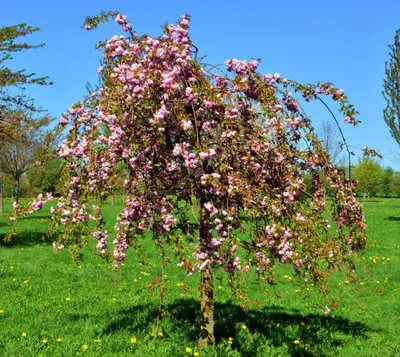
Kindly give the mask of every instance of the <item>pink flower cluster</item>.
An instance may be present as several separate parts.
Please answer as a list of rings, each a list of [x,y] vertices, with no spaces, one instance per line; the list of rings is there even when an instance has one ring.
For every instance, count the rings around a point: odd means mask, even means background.
[[[255,72],[258,66],[258,61],[254,60],[249,61],[251,62],[236,60],[238,59],[231,59],[233,60],[228,60],[224,63],[227,68],[228,72],[234,72],[237,74],[247,74]]]

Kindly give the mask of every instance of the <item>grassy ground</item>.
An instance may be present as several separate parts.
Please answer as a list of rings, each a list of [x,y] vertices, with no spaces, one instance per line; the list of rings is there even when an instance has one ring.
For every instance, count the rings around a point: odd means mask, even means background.
[[[21,221],[18,235],[11,244],[0,247],[0,356],[177,356],[262,356],[400,356],[400,199],[379,199],[365,203],[370,247],[363,252],[357,271],[359,279],[355,281],[339,275],[332,278],[330,299],[338,302],[339,308],[325,316],[320,307],[325,305],[322,297],[310,287],[306,287],[295,279],[287,268],[277,268],[280,275],[276,288],[261,283],[250,277],[246,287],[249,297],[260,302],[260,306],[251,306],[248,314],[243,313],[223,278],[217,272],[216,289],[216,324],[217,346],[199,352],[196,347],[199,311],[198,274],[187,279],[183,271],[172,264],[165,272],[167,292],[163,310],[169,312],[160,320],[156,320],[155,306],[159,304],[159,290],[146,287],[160,271],[160,258],[149,242],[143,249],[152,261],[152,270],[147,271],[139,265],[132,251],[122,269],[116,276],[108,263],[95,256],[93,247],[86,247],[83,265],[73,263],[67,251],[54,252],[50,243],[41,239],[50,215],[45,211]],[[0,217],[0,240],[9,229],[9,221],[4,217]],[[109,207],[107,214],[111,226],[118,208]],[[7,202],[7,210],[11,211],[11,202]]]

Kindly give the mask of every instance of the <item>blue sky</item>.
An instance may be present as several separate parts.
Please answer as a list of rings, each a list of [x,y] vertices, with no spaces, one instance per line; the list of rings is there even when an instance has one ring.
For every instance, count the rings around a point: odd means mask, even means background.
[[[162,24],[179,19],[185,12],[192,16],[191,35],[193,41],[209,63],[221,63],[230,58],[247,59],[252,58],[262,58],[261,72],[279,72],[282,76],[304,82],[331,81],[344,90],[360,112],[361,125],[356,128],[344,125],[344,132],[350,144],[359,147],[369,146],[379,150],[384,156],[383,163],[400,171],[400,163],[393,160],[393,150],[400,150],[390,137],[382,113],[385,103],[381,93],[384,74],[384,65],[388,57],[388,44],[392,43],[396,29],[400,28],[400,1],[394,0],[338,0],[334,1],[310,0],[306,2],[297,0],[277,1],[261,0],[233,1],[163,1],[159,0],[147,1],[76,1],[21,0],[4,2],[1,7],[0,27],[23,22],[40,27],[41,31],[29,37],[29,41],[47,43],[44,48],[19,54],[8,64],[15,68],[25,68],[40,75],[49,75],[56,85],[50,87],[30,87],[28,93],[41,105],[57,117],[85,94],[85,82],[97,83],[96,70],[100,62],[101,53],[93,48],[95,44],[119,32],[118,26],[112,23],[90,33],[80,29],[84,16],[97,14],[101,10],[117,10],[127,15],[137,33],[160,34]],[[329,116],[318,103],[305,106],[317,126]]]

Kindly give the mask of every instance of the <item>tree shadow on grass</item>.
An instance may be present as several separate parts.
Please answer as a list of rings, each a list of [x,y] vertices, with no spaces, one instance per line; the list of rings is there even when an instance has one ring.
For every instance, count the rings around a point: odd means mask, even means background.
[[[48,244],[53,240],[41,231],[24,231],[18,232],[13,236],[11,238],[9,242],[4,242],[4,239],[8,236],[8,231],[4,233],[0,233],[0,247],[4,247],[9,248],[20,246],[32,246],[40,244]]]
[[[215,327],[216,343],[227,341],[229,337],[234,337],[233,347],[243,356],[258,356],[264,344],[273,349],[284,347],[286,352],[293,356],[325,356],[333,354],[350,339],[367,339],[367,332],[372,331],[367,325],[338,316],[324,316],[320,314],[303,314],[299,310],[272,306],[259,309],[250,309],[246,314],[240,306],[232,303],[215,303]],[[185,335],[190,342],[197,343],[199,327],[199,302],[193,299],[178,300],[166,306],[164,311],[168,312],[164,318],[169,320],[169,325],[173,325],[174,332]],[[154,321],[156,316],[154,308],[147,304],[133,307],[129,309],[121,309],[102,332],[108,334],[121,330],[127,330],[131,332],[147,330]],[[241,329],[238,325],[244,324],[249,328],[238,333]],[[299,344],[293,343],[297,339],[301,340]]]
[[[389,216],[389,217],[384,220],[393,221],[400,221],[400,217]]]
[[[33,215],[28,215],[20,219],[20,222],[27,221],[50,221],[51,217],[52,217],[50,213],[42,212],[38,212],[40,213],[36,213]]]

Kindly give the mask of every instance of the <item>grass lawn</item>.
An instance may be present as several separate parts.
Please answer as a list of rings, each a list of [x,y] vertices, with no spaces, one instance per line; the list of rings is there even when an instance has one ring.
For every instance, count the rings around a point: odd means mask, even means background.
[[[400,199],[377,199],[365,203],[369,242],[369,247],[362,253],[357,269],[358,280],[355,281],[338,274],[331,279],[331,301],[337,301],[339,308],[325,316],[320,307],[325,305],[323,298],[313,288],[292,278],[294,272],[285,267],[276,268],[279,275],[276,287],[259,281],[252,274],[247,280],[245,289],[250,298],[259,301],[259,306],[251,305],[247,315],[238,306],[238,300],[233,296],[222,275],[217,272],[215,284],[217,345],[199,352],[196,346],[199,322],[198,272],[189,278],[173,263],[167,268],[164,276],[167,289],[164,305],[165,317],[157,320],[155,308],[160,302],[159,289],[146,287],[160,272],[161,259],[149,240],[143,246],[143,250],[152,263],[152,270],[147,270],[139,265],[133,251],[128,251],[128,259],[118,274],[114,273],[109,263],[96,256],[93,243],[84,249],[84,262],[80,265],[74,264],[68,251],[54,252],[50,242],[41,240],[49,218],[48,211],[38,213],[21,221],[17,237],[9,245],[0,245],[0,356],[194,356],[256,356],[400,356]],[[117,203],[117,208],[109,207],[106,213],[111,228],[121,203]],[[8,218],[0,216],[0,240],[9,229]],[[11,212],[11,202],[6,200],[6,211]]]

